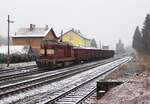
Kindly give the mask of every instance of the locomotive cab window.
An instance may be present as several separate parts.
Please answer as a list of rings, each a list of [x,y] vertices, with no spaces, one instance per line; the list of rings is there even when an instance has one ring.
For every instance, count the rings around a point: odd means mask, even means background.
[[[47,55],[47,49],[45,48],[40,50],[40,54],[45,55]]]
[[[44,50],[45,51],[46,50],[42,49],[40,50],[40,54],[45,54]]]
[[[54,54],[54,49],[47,49],[47,54]]]

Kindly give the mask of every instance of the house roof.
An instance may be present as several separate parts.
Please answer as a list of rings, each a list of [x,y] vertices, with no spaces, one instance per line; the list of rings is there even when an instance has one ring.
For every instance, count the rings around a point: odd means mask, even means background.
[[[13,35],[11,36],[14,37],[18,37],[19,38],[26,37],[24,38],[33,37],[35,38],[44,37],[51,31],[52,33],[55,38],[58,38],[52,28],[46,28],[48,29],[42,28],[35,28],[32,30],[29,29],[31,28],[21,28]]]
[[[84,36],[82,36],[84,35],[79,32],[73,29],[70,30],[66,32],[62,35],[59,37],[62,38],[60,37],[65,35],[70,32],[74,32],[75,33],[81,37],[87,40],[92,40],[90,39],[89,39]]]
[[[21,46],[23,45],[14,45],[10,46],[10,54],[28,54],[31,47],[27,45]],[[8,52],[8,46],[0,46],[0,54],[7,54]]]

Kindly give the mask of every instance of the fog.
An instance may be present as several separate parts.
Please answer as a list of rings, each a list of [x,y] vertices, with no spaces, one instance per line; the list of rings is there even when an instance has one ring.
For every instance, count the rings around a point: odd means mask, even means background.
[[[134,31],[137,25],[139,25],[141,29],[141,27],[145,17],[147,13],[150,13],[150,0],[1,0],[0,3],[0,35],[7,37],[7,15],[10,14],[11,18],[14,22],[11,26],[11,34],[15,34],[13,33],[19,29],[17,28],[23,27],[27,27],[31,23],[36,24],[36,26],[43,27],[48,24],[49,26],[53,28],[57,35],[58,36],[59,36],[62,29],[63,29],[64,33],[72,28],[79,29],[86,37],[90,38],[94,38],[98,41],[101,41],[102,44],[107,44],[112,48],[114,48],[118,40],[121,39],[125,45],[126,46],[128,46],[132,44],[132,39]]]

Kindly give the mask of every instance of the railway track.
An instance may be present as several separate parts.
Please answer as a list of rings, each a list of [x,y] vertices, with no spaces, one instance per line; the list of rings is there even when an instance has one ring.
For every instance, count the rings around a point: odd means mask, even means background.
[[[91,66],[91,64],[86,65],[88,66],[80,65],[78,67],[74,67],[73,69],[68,68],[68,70],[64,70],[56,71],[56,73],[52,72],[48,72],[48,73],[42,75],[41,73],[37,78],[37,76],[31,77],[31,76],[26,77],[26,80],[19,82],[11,84],[8,84],[8,81],[6,85],[5,85],[1,83],[0,90],[0,99],[5,98],[3,97],[7,97],[14,94],[19,93],[39,87],[47,84],[53,81],[63,78],[79,73],[85,71],[103,64],[108,63],[108,61],[109,61],[111,60],[105,60],[105,61],[95,63],[95,64]],[[110,61],[114,60],[115,59],[110,59],[112,60]]]
[[[0,86],[9,84],[14,83],[21,81],[22,81],[38,77],[43,76],[48,74],[57,73],[57,71],[62,72],[64,72],[64,70],[68,70],[69,71],[71,69],[75,70],[79,67],[89,65],[89,66],[93,64],[93,65],[96,64],[101,63],[105,63],[109,61],[117,59],[117,58],[113,58],[105,60],[101,61],[93,62],[91,64],[87,63],[86,64],[78,65],[70,67],[65,68],[60,70],[61,69],[51,71],[47,70],[46,70],[35,68],[34,71],[32,71],[24,73],[15,74],[6,76],[0,76]]]
[[[70,104],[82,104],[82,101],[86,99],[87,97],[96,92],[96,83],[99,79],[100,80],[101,77],[99,77],[107,73],[108,72],[124,63],[130,61],[127,59],[125,60],[121,60],[123,61],[117,62],[119,63],[113,66],[110,65],[107,70],[99,74],[96,74],[95,72],[95,76],[90,78],[84,82],[68,91],[63,93],[64,94],[61,94],[58,96],[48,101],[43,103],[44,104],[67,104],[65,103]]]
[[[26,66],[13,68],[5,69],[0,69],[0,77],[5,77],[6,76],[13,75],[17,74],[24,73],[36,70],[36,67],[38,66],[34,65],[29,65],[31,66]]]
[[[23,80],[25,80],[31,78],[30,76],[35,75],[40,73],[49,72],[49,70],[44,70],[46,69],[40,68],[40,69],[35,66],[29,66],[25,67],[21,67],[21,69],[13,69],[15,70],[11,69],[9,73],[9,69],[7,73],[7,71],[3,73],[1,71],[0,78],[0,86],[3,85],[7,84],[13,82],[11,83],[16,82]],[[69,68],[73,68],[74,66],[73,67],[69,67]],[[15,72],[18,71],[17,73]]]
[[[26,77],[27,77],[41,73],[44,73],[45,71],[37,69],[39,68],[34,68],[34,70],[32,71],[20,73],[17,73],[8,75],[0,76],[0,86],[3,85],[11,83],[20,81],[22,78],[22,80]],[[20,79],[20,80],[19,81],[19,79]]]
[[[106,73],[111,71],[113,69],[117,67],[121,64],[123,64],[129,61],[132,58],[123,58],[125,59],[121,59],[101,66],[101,70],[96,69],[98,68],[93,69],[95,68],[92,69],[96,71],[90,74],[92,75],[84,76],[87,77],[69,86],[67,86],[59,90],[52,93],[53,92],[47,93],[43,93],[33,97],[29,98],[25,100],[21,100],[18,102],[15,103],[18,104],[23,104],[21,103],[30,104],[36,104],[34,103],[45,104],[76,104],[80,103],[88,97],[95,92],[96,88],[96,81],[101,79],[102,77],[102,75],[106,74]],[[39,97],[40,95],[40,99]]]
[[[82,104],[98,104],[96,96],[96,91],[95,93],[93,92],[90,96],[86,97],[82,102]]]
[[[17,71],[28,68],[36,67],[38,65],[30,65],[28,66],[20,66],[13,68],[2,69],[1,67],[0,72],[0,74],[4,72],[10,72],[15,70],[16,71]]]

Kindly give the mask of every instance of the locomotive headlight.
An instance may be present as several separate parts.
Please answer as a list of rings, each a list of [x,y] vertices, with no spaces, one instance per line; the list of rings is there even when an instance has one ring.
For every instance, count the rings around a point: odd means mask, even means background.
[[[54,49],[47,49],[47,54],[54,54]]]

